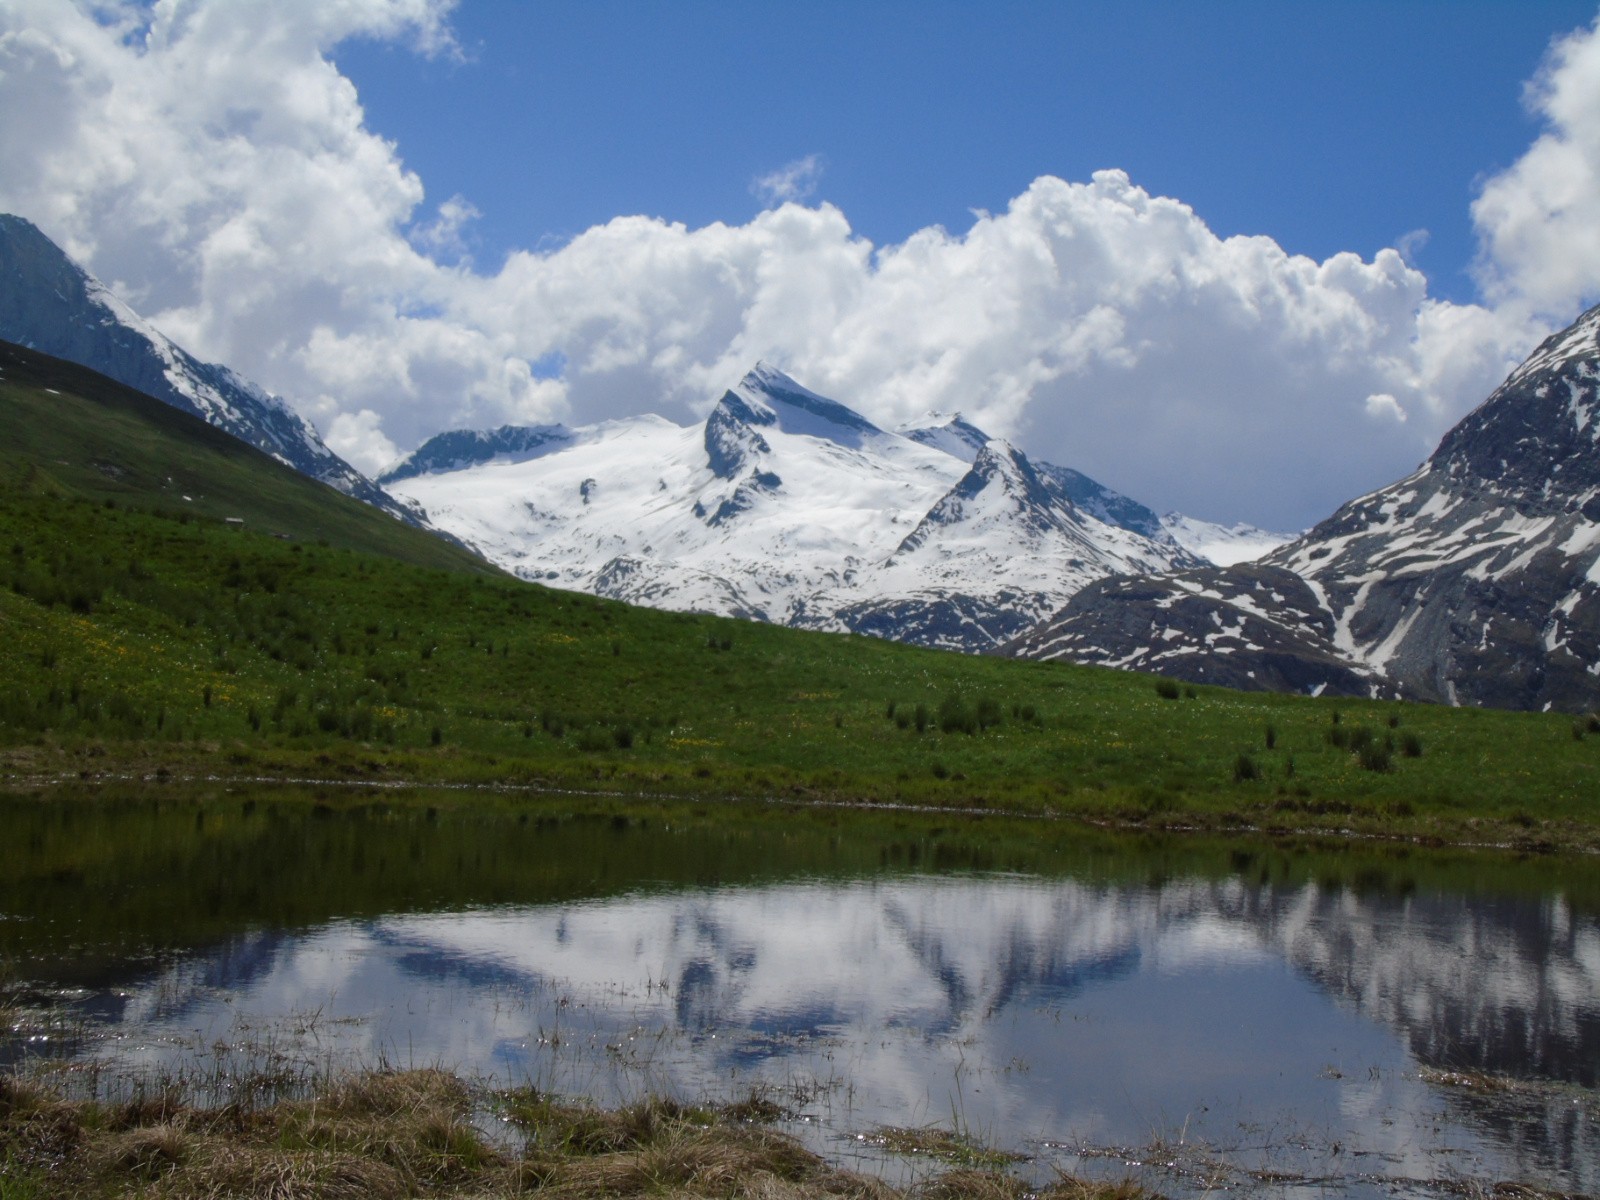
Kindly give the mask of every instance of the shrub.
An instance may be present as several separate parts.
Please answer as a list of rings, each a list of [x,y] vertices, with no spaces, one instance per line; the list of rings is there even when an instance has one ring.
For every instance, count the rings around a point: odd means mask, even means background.
[[[1379,773],[1388,772],[1391,768],[1391,751],[1387,745],[1370,742],[1361,747],[1358,755],[1360,764],[1363,769]]]
[[[1422,744],[1420,738],[1414,733],[1408,732],[1402,736],[1401,747],[1403,755],[1409,758],[1419,758],[1422,754]]]
[[[935,778],[942,780],[947,779],[950,773],[948,768],[942,761],[936,761],[931,764],[930,769]]]
[[[925,732],[929,724],[929,713],[926,704],[918,703],[914,711],[914,721],[916,729],[920,733]]]
[[[949,695],[941,701],[938,712],[938,723],[941,731],[947,733],[957,732],[974,733],[977,727],[977,722],[972,712],[958,695]]]
[[[1233,778],[1235,782],[1251,781],[1259,778],[1259,770],[1251,756],[1245,753],[1240,753],[1237,757],[1234,765]]]
[[[614,745],[614,740],[610,733],[602,727],[590,726],[581,730],[577,736],[576,743],[579,750],[588,753],[596,753],[610,749]]]
[[[1265,729],[1265,745],[1266,749],[1271,750],[1275,749],[1277,737],[1277,732],[1275,728],[1272,724],[1268,724]]]
[[[430,734],[430,743],[435,746],[441,745],[442,741],[442,729],[436,725],[432,727]]]
[[[1175,681],[1168,679],[1159,679],[1155,685],[1155,690],[1160,697],[1171,700],[1177,700],[1180,695],[1180,685]]]
[[[631,749],[634,743],[634,733],[631,727],[625,723],[615,727],[612,732],[612,738],[617,748],[625,750]]]
[[[1002,723],[1002,709],[999,703],[991,698],[984,697],[977,700],[976,713],[976,719],[979,730],[984,730],[997,726]]]

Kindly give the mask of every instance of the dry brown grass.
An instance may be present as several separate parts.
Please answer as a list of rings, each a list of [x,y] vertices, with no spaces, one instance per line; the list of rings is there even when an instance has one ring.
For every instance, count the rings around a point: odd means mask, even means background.
[[[202,1108],[186,1105],[173,1090],[116,1105],[61,1101],[41,1086],[0,1075],[0,1195],[36,1198],[71,1195],[86,1200],[136,1196],[157,1200],[409,1200],[414,1197],[495,1200],[534,1195],[563,1200],[650,1198],[664,1200],[1016,1200],[1026,1191],[1018,1180],[996,1171],[964,1168],[905,1190],[830,1166],[791,1138],[759,1122],[782,1114],[747,1103],[714,1110],[656,1099],[610,1111],[562,1103],[529,1091],[478,1095],[451,1073],[429,1070],[370,1073],[333,1083],[314,1097],[261,1107]],[[489,1145],[472,1121],[486,1106],[497,1110],[526,1134],[526,1151],[520,1155]],[[1140,1192],[1070,1181],[1043,1193],[1055,1200],[1138,1200]]]

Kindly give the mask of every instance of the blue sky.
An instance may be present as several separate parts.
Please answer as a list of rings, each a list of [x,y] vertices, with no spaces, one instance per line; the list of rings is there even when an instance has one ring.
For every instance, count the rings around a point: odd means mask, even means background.
[[[282,394],[358,467],[373,473],[442,429],[625,418],[648,412],[692,422],[760,359],[887,426],[955,410],[1034,457],[1076,468],[1157,509],[1284,529],[1307,526],[1352,497],[1405,475],[1546,336],[1600,297],[1600,5],[1549,0],[1358,3],[768,3],[452,0],[0,0],[0,209],[26,216],[177,342]]]
[[[1553,37],[1593,21],[1594,4],[1545,0],[1372,0],[1321,5],[1234,0],[1211,3],[777,3],[466,2],[451,17],[465,59],[420,58],[402,46],[360,38],[339,48],[335,58],[357,86],[372,128],[392,138],[433,195],[461,193],[481,212],[468,245],[489,264],[513,249],[549,245],[622,214],[644,214],[693,225],[746,221],[763,205],[749,184],[783,165],[817,155],[822,169],[808,198],[838,205],[856,231],[878,244],[899,242],[926,225],[965,230],[972,209],[999,210],[1041,173],[1079,181],[1102,167],[1122,168],[1147,191],[1184,200],[1218,235],[1266,234],[1290,252],[1322,259],[1346,249],[1367,257],[1423,229],[1406,247],[1438,296],[1465,302],[1477,297],[1469,272],[1477,248],[1467,210],[1479,179],[1514,162],[1536,131],[1521,94]]]

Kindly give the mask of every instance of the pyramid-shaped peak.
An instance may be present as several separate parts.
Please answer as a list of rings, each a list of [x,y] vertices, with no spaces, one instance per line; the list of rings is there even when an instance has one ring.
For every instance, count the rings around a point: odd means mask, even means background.
[[[763,361],[757,363],[731,391],[724,396],[718,407],[728,415],[749,424],[775,425],[784,432],[814,437],[858,449],[865,438],[883,436],[883,431],[856,411],[808,389],[774,366]]]
[[[764,391],[769,389],[807,394],[813,394],[791,376],[773,364],[764,359],[758,361],[746,374],[740,383],[739,387],[753,391]]]

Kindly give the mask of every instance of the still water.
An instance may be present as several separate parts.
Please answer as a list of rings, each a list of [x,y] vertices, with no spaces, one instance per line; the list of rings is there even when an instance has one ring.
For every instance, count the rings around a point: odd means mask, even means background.
[[[24,1017],[0,1055],[70,1064],[96,1086],[178,1072],[225,1087],[235,1073],[364,1065],[442,1065],[492,1081],[611,1103],[659,1092],[693,1100],[736,1100],[756,1091],[792,1111],[787,1127],[825,1155],[905,1180],[934,1167],[878,1149],[879,1128],[939,1125],[1026,1157],[1015,1169],[1042,1180],[1054,1170],[1139,1178],[1171,1194],[1232,1190],[1311,1195],[1446,1195],[1466,1182],[1511,1179],[1566,1191],[1600,1190],[1600,874],[1593,865],[1402,850],[1131,839],[1051,824],[774,808],[652,807],[424,795],[374,804],[368,796],[217,789],[204,794],[21,798],[0,803],[0,949],[24,995]]]

